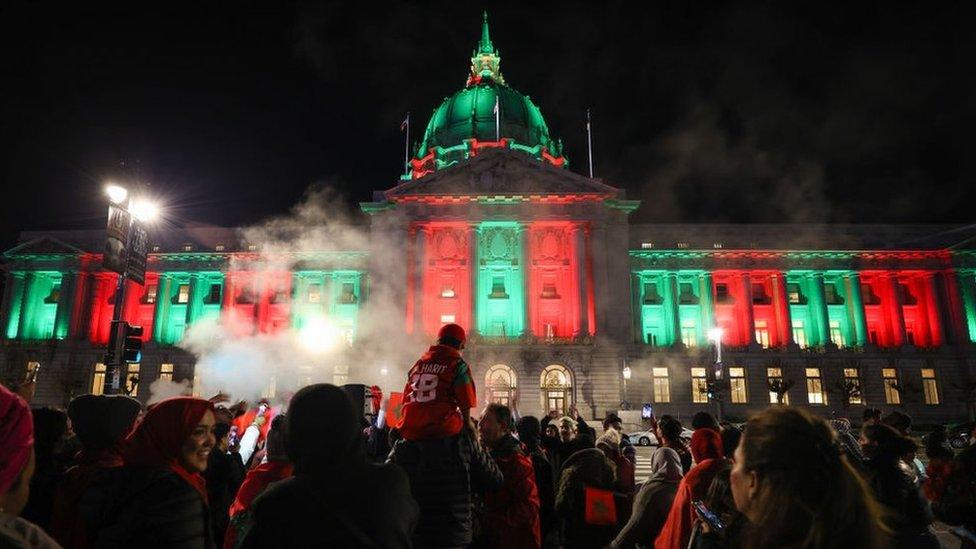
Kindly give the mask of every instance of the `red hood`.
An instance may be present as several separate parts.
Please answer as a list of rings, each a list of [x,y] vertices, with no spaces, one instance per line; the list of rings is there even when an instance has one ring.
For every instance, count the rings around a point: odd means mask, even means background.
[[[701,428],[694,431],[690,444],[690,448],[694,462],[699,463],[708,459],[719,459],[724,457],[721,437],[715,430],[708,428]]]

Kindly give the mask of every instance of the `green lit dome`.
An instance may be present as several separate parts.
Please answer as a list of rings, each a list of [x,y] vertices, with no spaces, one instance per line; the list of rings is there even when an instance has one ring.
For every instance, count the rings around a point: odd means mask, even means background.
[[[521,151],[539,160],[561,167],[568,165],[563,155],[561,143],[551,139],[547,125],[539,109],[529,98],[507,85],[500,70],[500,56],[490,40],[486,13],[483,23],[481,40],[472,55],[470,71],[465,88],[446,98],[434,112],[426,128],[423,139],[410,162],[404,179],[414,179],[477,155],[479,149],[501,147]]]
[[[529,98],[506,85],[487,79],[461,90],[446,99],[435,111],[428,124],[419,153],[424,154],[432,147],[449,148],[460,144],[467,139],[475,139],[479,141],[496,141],[496,123],[494,110],[497,98],[499,110],[498,124],[499,136],[508,138],[521,145],[529,147],[543,146],[550,151],[554,149],[547,125],[539,109]]]

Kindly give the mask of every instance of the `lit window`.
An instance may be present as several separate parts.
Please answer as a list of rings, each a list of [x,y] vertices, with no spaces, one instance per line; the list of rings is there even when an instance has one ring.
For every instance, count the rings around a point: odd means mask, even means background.
[[[844,387],[846,395],[847,395],[848,403],[852,405],[857,404],[859,405],[864,404],[859,374],[859,370],[856,368],[846,368],[843,370],[844,376]]]
[[[829,333],[831,342],[838,347],[844,347],[844,341],[842,331],[840,325],[840,321],[835,320],[831,320],[829,323]]]
[[[91,389],[91,393],[94,395],[100,395],[104,394],[107,370],[106,369],[106,365],[102,363],[97,363],[94,367]]]
[[[730,399],[733,404],[744,404],[748,402],[746,388],[745,369],[740,367],[729,367],[730,391]]]
[[[706,369],[701,367],[691,367],[692,388],[692,399],[694,403],[708,403],[708,398],[707,394],[708,390],[706,374]]]
[[[654,247],[654,243],[650,242],[643,242],[641,245],[642,249],[653,249]]]
[[[455,323],[456,321],[456,316],[453,314],[442,314],[440,318],[441,323],[444,324]]]
[[[441,294],[440,294],[442,298],[456,298],[456,293],[452,285],[443,285],[441,290]]]
[[[897,370],[893,368],[883,368],[882,373],[884,385],[886,401],[887,404],[900,404],[900,396]]]
[[[653,380],[654,398],[655,403],[666,403],[670,402],[670,393],[669,372],[667,367],[656,367],[652,369]]]
[[[695,321],[690,319],[681,321],[681,338],[684,345],[689,348],[693,348],[697,346],[697,331]]]
[[[723,244],[721,243],[713,243],[713,248],[716,249],[721,249],[723,248]]]
[[[541,298],[546,299],[559,299],[555,283],[544,283],[542,291]]]
[[[792,333],[794,342],[801,348],[805,348],[808,346],[803,320],[792,320]]]
[[[138,395],[140,365],[136,363],[134,364],[128,364],[126,374],[124,386],[124,390],[127,395],[134,397]]]
[[[756,340],[762,348],[770,348],[770,339],[769,330],[766,321],[760,321],[755,321],[755,334]]]
[[[724,283],[718,283],[715,285],[716,295],[716,302],[722,304],[733,303],[734,301],[731,297],[729,293],[728,284]]]
[[[322,285],[315,283],[308,286],[306,301],[309,303],[321,303],[321,293]]]
[[[357,302],[357,297],[355,293],[355,283],[342,283],[340,295],[338,300],[340,304],[353,304]]]
[[[159,245],[153,245],[152,247],[152,251],[155,252],[159,252],[161,248]]]
[[[143,303],[148,304],[152,304],[156,303],[157,298],[158,286],[156,285],[147,285],[143,298]]]
[[[161,364],[160,369],[159,379],[169,381],[173,381],[174,369],[174,365],[170,363]]]
[[[185,304],[189,302],[189,284],[182,284],[179,285],[175,303],[179,304]]]
[[[789,304],[802,304],[803,302],[799,284],[795,283],[787,283],[787,290],[788,300]]]
[[[767,376],[770,387],[769,395],[771,403],[776,404],[778,403],[788,405],[789,403],[789,395],[788,391],[782,391],[779,393],[773,390],[776,386],[783,388],[784,380],[781,368],[767,368]]]
[[[699,300],[694,291],[692,283],[683,282],[679,284],[679,292],[678,303],[684,305],[694,305],[699,304]]]
[[[656,283],[652,282],[645,282],[643,285],[643,303],[649,305],[661,304],[664,301],[658,292]]]
[[[189,252],[193,250],[193,246],[190,244],[184,244],[182,247],[182,251],[187,252]]]
[[[936,378],[934,369],[922,369],[921,373],[923,389],[925,403],[931,405],[935,405],[939,404],[939,399]]]
[[[680,249],[687,249],[689,246],[689,244],[685,242],[678,242],[677,244],[677,248]]]
[[[215,247],[215,251],[220,252],[224,251],[225,250],[225,246],[222,244],[217,244]]]
[[[257,250],[257,245],[253,244],[249,244],[247,247],[248,251],[250,251],[252,252]]]
[[[826,404],[826,395],[823,389],[823,385],[820,368],[806,368],[805,371],[807,382],[808,403],[813,404],[817,404],[822,405]]]

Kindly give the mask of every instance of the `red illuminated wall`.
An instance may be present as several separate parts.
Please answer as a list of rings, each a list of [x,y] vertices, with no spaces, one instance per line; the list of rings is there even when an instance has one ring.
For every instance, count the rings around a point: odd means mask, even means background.
[[[753,340],[751,310],[745,284],[750,282],[749,272],[734,270],[713,271],[713,289],[714,316],[716,325],[723,329],[723,344],[731,346],[746,346]],[[722,284],[727,288],[727,297],[723,300],[719,293],[719,289]]]
[[[941,345],[944,341],[937,291],[935,287],[934,273],[905,271],[898,272],[897,282],[905,289],[898,294],[901,298],[903,320],[906,333],[906,343],[913,342],[916,347],[933,347]]]
[[[421,258],[422,274],[422,323],[424,332],[433,337],[445,322],[451,318],[468,331],[472,332],[472,302],[471,229],[467,223],[432,223],[422,227],[423,241],[423,253]]]
[[[552,324],[554,337],[571,337],[581,332],[581,321],[579,281],[580,255],[577,244],[580,227],[569,222],[536,222],[529,226],[528,248],[529,266],[529,291],[527,297],[530,327],[534,336],[547,337],[546,324]]]
[[[876,345],[880,347],[896,347],[904,344],[901,308],[898,302],[894,282],[896,273],[885,271],[861,271],[862,296],[869,339]]]
[[[771,347],[781,347],[787,345],[789,338],[789,319],[783,277],[780,273],[764,271],[750,271],[747,278],[751,283],[751,290],[752,312],[754,323],[765,322],[767,327]]]
[[[275,333],[290,326],[291,273],[284,271],[277,271],[260,273],[248,271],[232,271],[227,273],[225,280],[224,302],[222,310],[223,320],[235,336],[244,336],[256,333]]]
[[[123,310],[123,319],[127,321],[132,325],[143,327],[142,341],[149,341],[152,336],[156,303],[144,303],[144,297],[149,286],[158,286],[159,273],[145,273],[145,285],[139,285],[131,281],[127,281],[125,296],[125,302]],[[157,302],[159,297],[157,291]]]
[[[114,307],[112,301],[117,282],[117,275],[113,273],[95,273],[90,281],[92,298],[91,303],[88,337],[92,343],[101,344],[108,344]]]

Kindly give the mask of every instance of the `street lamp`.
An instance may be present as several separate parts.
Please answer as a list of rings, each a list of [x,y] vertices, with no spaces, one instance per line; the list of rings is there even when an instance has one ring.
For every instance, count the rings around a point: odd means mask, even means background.
[[[113,184],[107,184],[105,187],[105,192],[113,204],[123,204],[128,197],[128,190],[124,187]]]
[[[150,223],[154,221],[159,217],[160,211],[158,204],[150,200],[142,198],[144,199],[137,199],[130,202],[129,209],[130,213],[137,219],[145,223]]]
[[[722,339],[724,332],[723,328],[719,327],[714,327],[708,330],[708,337],[714,344],[716,348],[716,364],[722,364]]]
[[[630,367],[626,365],[626,359],[623,366],[622,372],[624,392],[624,398],[622,404],[622,409],[627,410],[629,406],[627,391],[627,382],[631,379],[632,375],[632,371]]]

